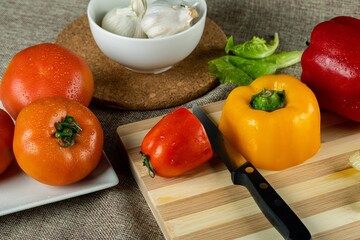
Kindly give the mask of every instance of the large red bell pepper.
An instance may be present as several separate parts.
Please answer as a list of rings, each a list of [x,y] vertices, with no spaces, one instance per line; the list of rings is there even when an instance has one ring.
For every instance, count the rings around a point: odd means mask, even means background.
[[[360,19],[346,16],[340,16],[319,24],[313,29],[310,40],[310,44],[305,50],[302,56],[301,62],[303,71],[300,79],[311,88],[317,97],[320,107],[337,113],[349,119],[360,122],[360,41]]]

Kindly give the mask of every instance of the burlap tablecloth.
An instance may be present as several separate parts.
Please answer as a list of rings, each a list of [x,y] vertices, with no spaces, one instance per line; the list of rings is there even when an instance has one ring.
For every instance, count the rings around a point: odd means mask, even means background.
[[[91,109],[96,113],[104,127],[105,135],[105,151],[113,166],[120,180],[119,184],[113,188],[19,212],[0,217],[0,239],[160,239],[164,238],[155,220],[127,166],[121,159],[117,143],[116,128],[120,125],[156,116],[167,113],[170,109],[151,111],[130,111],[107,109],[92,105]],[[360,2],[356,0],[297,1],[293,0],[274,0],[268,1],[254,0],[250,1],[238,0],[208,0],[208,17],[216,22],[224,31],[227,36],[233,35],[236,41],[245,41],[254,36],[270,37],[277,31],[280,36],[280,50],[289,51],[303,49],[313,27],[318,23],[339,15],[348,15],[360,18]],[[74,0],[70,1],[56,0],[33,0],[29,1],[13,0],[2,0],[0,6],[0,75],[2,76],[7,65],[15,53],[29,46],[44,42],[54,42],[57,35],[66,26],[78,17],[86,14],[88,0]],[[195,101],[200,104],[204,104],[224,99],[233,87],[229,85],[222,85]],[[299,64],[284,71],[299,77],[302,69]],[[192,106],[190,101],[186,106]]]

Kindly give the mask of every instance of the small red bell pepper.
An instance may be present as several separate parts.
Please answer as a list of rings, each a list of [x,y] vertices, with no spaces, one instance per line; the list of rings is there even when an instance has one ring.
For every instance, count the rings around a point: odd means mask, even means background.
[[[329,110],[349,119],[360,122],[360,46],[359,42],[360,38],[360,19],[347,16],[340,16],[319,24],[313,29],[310,40],[310,44],[305,50],[302,56],[301,62],[302,68],[301,80],[311,88],[315,94],[321,108]]]
[[[203,126],[196,116],[187,109],[183,107],[179,107],[171,112],[160,120],[155,126],[151,128],[142,141],[141,152],[144,158],[143,165],[149,169],[149,174],[152,178],[156,175],[163,177],[176,177],[204,163],[212,158],[213,152],[210,142]]]

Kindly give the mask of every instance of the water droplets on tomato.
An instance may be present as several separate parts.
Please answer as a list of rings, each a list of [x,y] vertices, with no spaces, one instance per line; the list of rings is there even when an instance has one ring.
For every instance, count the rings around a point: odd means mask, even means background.
[[[71,87],[67,89],[67,96],[72,99],[77,99],[79,90],[78,91],[78,87],[75,85],[71,86]]]

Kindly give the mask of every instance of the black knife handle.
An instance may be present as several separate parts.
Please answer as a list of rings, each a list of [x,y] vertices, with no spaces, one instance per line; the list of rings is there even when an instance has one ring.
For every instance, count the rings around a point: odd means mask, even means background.
[[[232,180],[234,184],[245,186],[249,191],[263,213],[277,230],[285,239],[292,240],[307,240],[311,239],[311,234],[305,226],[297,216],[285,202],[265,179],[250,162],[247,162],[232,173]]]

